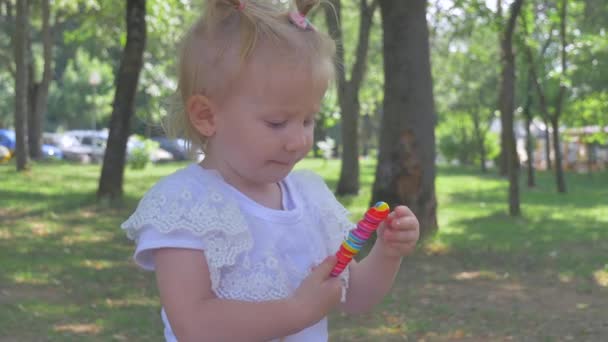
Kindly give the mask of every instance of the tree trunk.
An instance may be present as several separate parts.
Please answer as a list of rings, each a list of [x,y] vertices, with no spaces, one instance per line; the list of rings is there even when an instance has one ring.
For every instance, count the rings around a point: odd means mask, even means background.
[[[474,135],[475,140],[477,144],[480,160],[480,168],[482,173],[487,173],[486,160],[486,156],[485,143],[484,134],[481,130],[480,125],[480,117],[479,112],[473,112]]]
[[[525,121],[526,139],[527,167],[527,183],[529,189],[535,187],[535,183],[534,150],[533,141],[530,128],[532,124],[532,114],[530,109],[532,104],[532,87],[533,83],[530,77],[527,84],[526,101],[524,107],[523,112],[526,122]]]
[[[360,172],[358,144],[358,119],[360,107],[358,96],[358,91],[351,90],[344,93],[341,100],[342,122],[341,128],[342,132],[342,159],[340,175],[336,190],[336,195],[356,195],[359,190],[359,178]],[[352,87],[348,85],[347,89]]]
[[[32,159],[41,159],[42,135],[44,124],[44,114],[47,109],[48,96],[50,83],[52,78],[52,35],[50,23],[50,5],[49,0],[42,0],[42,22],[43,58],[43,74],[40,82],[35,81],[33,73],[29,77],[32,81],[30,88],[31,93],[29,98],[30,102],[29,110],[28,131],[29,153]]]
[[[341,0],[330,0],[331,7],[325,7],[326,21],[332,38],[337,42],[337,53],[336,64],[338,88],[338,100],[341,111],[342,159],[340,176],[336,191],[337,195],[353,195],[359,192],[359,176],[360,172],[359,161],[359,153],[358,124],[360,112],[359,93],[360,87],[365,74],[370,33],[373,21],[373,16],[378,2],[374,0],[368,5],[367,0],[360,0],[360,11],[359,34],[354,63],[352,67],[351,77],[348,81],[345,73],[343,37],[341,25]]]
[[[555,158],[556,180],[557,189],[558,193],[566,193],[566,185],[563,171],[561,150],[560,146],[559,123],[566,91],[565,81],[561,80],[557,99],[556,100],[555,112],[551,118],[551,122],[553,129],[553,142]],[[566,43],[566,28],[567,0],[562,0],[562,7],[560,13],[560,33],[561,49],[560,53],[561,57],[561,70],[564,80],[567,76]]]
[[[562,156],[561,152],[560,143],[559,126],[558,117],[553,116],[551,121],[553,132],[553,141],[555,160],[555,170],[557,191],[560,193],[566,193],[566,187],[563,169],[562,164]]]
[[[135,97],[140,73],[143,62],[143,56],[146,40],[146,23],[145,19],[146,9],[146,0],[128,0],[126,6],[127,39],[117,76],[116,89],[111,118],[109,135],[97,195],[98,199],[117,199],[122,197],[123,191],[123,177],[126,158],[126,146],[130,131],[130,123],[134,110]]]
[[[27,0],[17,0],[16,11],[16,28],[13,42],[15,63],[15,108],[14,119],[16,142],[16,167],[17,171],[22,171],[29,168],[28,144],[27,133],[28,91],[28,67],[27,38],[29,34],[29,13],[28,9],[29,5]]]
[[[530,127],[532,123],[532,119],[528,103],[524,110],[524,114],[526,118],[525,129],[526,127],[526,142],[527,164],[527,184],[529,188],[535,187],[535,178],[534,155],[534,151],[533,140],[531,136],[531,132]]]
[[[514,57],[512,39],[516,24],[516,19],[520,12],[523,0],[515,0],[510,7],[510,16],[504,31],[501,44],[502,60],[502,75],[500,95],[500,104],[502,128],[504,136],[504,148],[503,153],[505,156],[509,181],[509,212],[511,216],[521,216],[519,193],[519,172],[518,161],[515,138],[513,127],[514,116],[515,68],[515,61]]]
[[[419,220],[422,234],[427,235],[437,229],[435,185],[435,135],[434,128],[436,124],[430,62],[428,29],[426,19],[426,0],[399,1],[381,0],[380,5],[383,20],[384,66],[385,70],[384,101],[384,114],[382,120],[378,161],[373,191],[372,203],[382,200],[387,202],[391,205],[402,204],[409,206]]]
[[[545,125],[545,132],[544,137],[545,141],[544,146],[545,144],[545,150],[546,162],[547,170],[552,170],[551,147],[552,144],[551,139],[550,126],[551,126],[546,118],[544,118],[543,121]]]
[[[500,150],[498,158],[498,171],[500,176],[508,176],[506,153],[507,149],[506,139],[507,141],[505,129],[501,128],[500,137]],[[497,11],[496,15],[499,22],[503,25],[502,0],[496,0],[496,7]],[[502,31],[499,35],[499,44],[501,47],[502,52],[503,40],[503,35]],[[505,125],[504,119],[502,115],[500,117],[501,123],[501,127],[504,127]],[[500,97],[501,91],[499,88],[499,103],[498,105],[500,109],[502,105],[500,102],[501,100]]]

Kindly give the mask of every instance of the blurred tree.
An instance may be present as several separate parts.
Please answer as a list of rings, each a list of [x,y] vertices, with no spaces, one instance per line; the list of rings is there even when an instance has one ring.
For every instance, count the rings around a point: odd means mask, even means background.
[[[426,0],[399,1],[381,0],[379,4],[381,8],[384,48],[385,84],[384,111],[381,129],[382,133],[380,143],[375,182],[373,187],[372,202],[383,200],[392,205],[405,204],[415,213],[420,223],[423,235],[437,229],[435,185],[435,135],[434,128],[436,120],[433,99],[429,45],[429,35],[426,18]]]
[[[22,171],[29,168],[28,144],[27,135],[28,90],[28,60],[27,41],[29,34],[29,5],[27,0],[17,0],[16,7],[15,24],[14,37],[12,43],[14,53],[15,69],[15,109],[14,116],[16,147],[16,167],[17,171]]]
[[[538,96],[540,109],[544,117],[548,118],[551,124],[553,141],[552,142],[555,159],[556,184],[558,193],[566,193],[566,186],[563,171],[562,158],[560,142],[560,130],[559,123],[563,108],[563,103],[566,95],[567,87],[567,72],[566,31],[567,5],[565,0],[563,0],[559,12],[559,28],[560,45],[558,49],[560,57],[559,85],[559,89],[554,100],[553,113],[550,113],[547,102],[547,98],[546,91],[542,85],[540,79],[544,77],[539,74],[531,48],[526,45],[526,54],[528,59],[530,75]],[[526,16],[522,16],[522,22],[525,32],[528,32]],[[545,53],[541,50],[541,59]],[[549,34],[550,39],[553,35]]]
[[[509,17],[502,34],[501,43],[501,54],[502,69],[500,95],[499,101],[501,116],[501,125],[503,139],[502,150],[503,158],[506,159],[507,173],[509,180],[509,212],[511,216],[521,216],[519,189],[519,159],[517,154],[515,136],[513,128],[514,122],[515,98],[515,61],[513,49],[513,36],[515,29],[518,15],[521,11],[523,0],[516,0],[510,5]]]
[[[142,68],[144,51],[146,42],[146,0],[128,0],[126,4],[126,16],[127,38],[116,79],[116,89],[110,125],[110,129],[97,195],[98,199],[107,199],[111,200],[121,198],[123,193],[123,184],[124,168],[126,160],[126,147],[128,138],[130,134],[130,122],[134,112],[134,106],[140,72]]]
[[[347,79],[346,74],[344,44],[342,25],[342,9],[340,0],[329,0],[330,5],[325,8],[326,20],[331,35],[337,43],[337,54],[336,65],[338,88],[337,86],[338,101],[341,109],[342,149],[341,159],[342,159],[340,175],[336,191],[337,195],[357,194],[359,190],[359,130],[358,125],[360,110],[359,92],[365,75],[370,34],[373,23],[373,18],[377,5],[377,1],[360,0],[359,31],[354,63],[351,68],[351,77]]]
[[[494,149],[488,140],[491,126],[496,118],[496,112],[497,94],[495,86],[498,81],[498,66],[496,62],[498,55],[495,42],[495,32],[486,19],[467,19],[471,28],[467,34],[452,36],[448,39],[435,37],[434,66],[434,73],[438,105],[440,134],[438,138],[440,151],[445,155],[445,148],[456,150],[460,163],[478,163],[482,172],[486,172],[487,162],[495,157],[492,153]],[[448,139],[442,143],[441,139]]]
[[[15,28],[15,2],[12,0],[0,0],[0,65],[5,66],[0,69],[0,128],[12,126],[15,115],[15,88],[14,90],[16,74],[14,59],[15,50],[14,46]]]
[[[42,76],[40,80],[36,80],[36,75],[34,63],[35,59],[32,57],[29,58],[29,83],[28,90],[29,94],[28,119],[28,134],[29,154],[32,159],[40,159],[42,150],[42,135],[44,115],[47,110],[48,95],[52,76],[53,46],[52,31],[52,25],[50,21],[51,11],[49,0],[40,0],[33,3],[41,5],[42,25],[41,31],[43,50],[43,56],[42,60],[43,66]],[[31,40],[28,40],[28,51],[32,52]]]

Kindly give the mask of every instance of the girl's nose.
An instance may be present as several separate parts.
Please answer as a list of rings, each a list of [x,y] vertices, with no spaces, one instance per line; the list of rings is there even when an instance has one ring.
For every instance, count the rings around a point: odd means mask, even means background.
[[[288,134],[290,135],[286,138],[288,139],[286,143],[285,148],[288,152],[293,152],[298,151],[306,147],[310,138],[308,136],[305,132],[295,132],[292,134]]]

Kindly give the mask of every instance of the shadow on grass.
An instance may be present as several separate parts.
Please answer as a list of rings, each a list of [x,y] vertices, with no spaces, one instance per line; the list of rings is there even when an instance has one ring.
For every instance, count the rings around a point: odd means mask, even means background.
[[[604,238],[606,234],[606,224],[590,218],[577,219],[576,224],[567,219],[555,219],[544,217],[513,218],[501,212],[497,211],[486,216],[457,220],[450,223],[465,229],[441,233],[441,241],[451,248],[450,255],[459,260],[468,267],[477,268],[482,267],[504,267],[536,272],[542,272],[548,270],[573,272],[581,276],[589,277],[592,272],[603,267],[606,257],[598,250],[608,250],[608,242]]]

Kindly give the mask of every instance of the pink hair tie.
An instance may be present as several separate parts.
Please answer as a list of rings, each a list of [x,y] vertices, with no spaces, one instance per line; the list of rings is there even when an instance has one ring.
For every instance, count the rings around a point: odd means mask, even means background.
[[[239,1],[239,5],[237,7],[236,5],[236,9],[239,11],[243,11],[244,10],[246,5],[245,0],[241,0],[243,1]]]
[[[293,12],[289,13],[289,18],[290,22],[299,28],[303,30],[314,30],[314,27],[304,15],[298,12]]]

